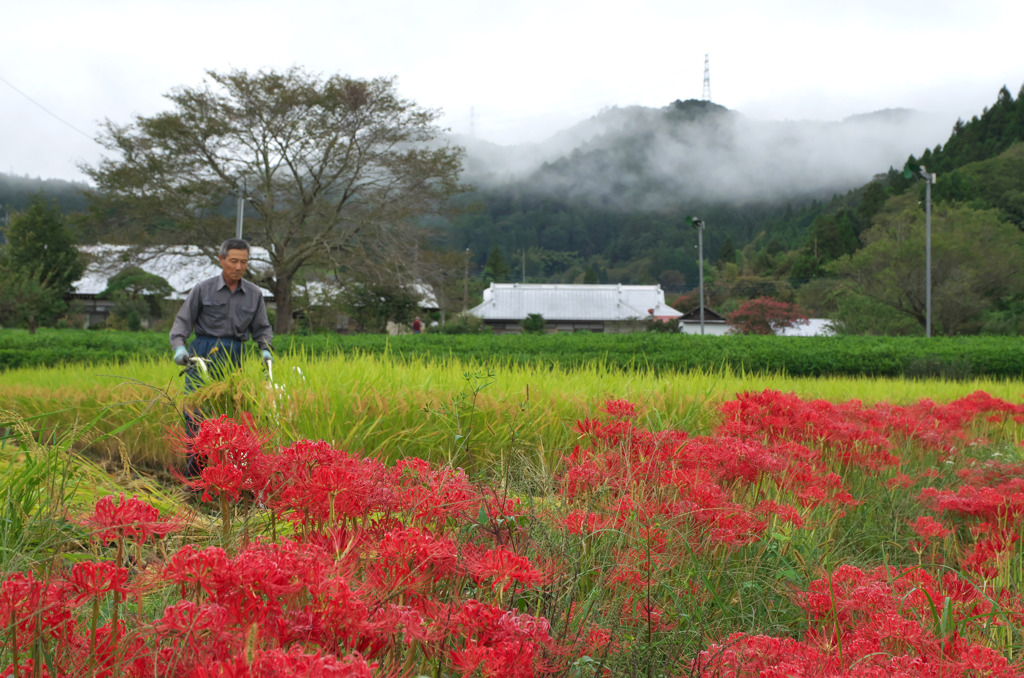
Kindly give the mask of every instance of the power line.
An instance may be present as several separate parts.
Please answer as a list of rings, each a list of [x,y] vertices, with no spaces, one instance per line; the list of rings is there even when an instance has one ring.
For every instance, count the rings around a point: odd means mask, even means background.
[[[96,141],[93,137],[79,129],[53,112],[21,90],[1,75],[0,80],[16,92],[34,105],[42,110],[55,119],[76,132],[87,138],[91,141]]]

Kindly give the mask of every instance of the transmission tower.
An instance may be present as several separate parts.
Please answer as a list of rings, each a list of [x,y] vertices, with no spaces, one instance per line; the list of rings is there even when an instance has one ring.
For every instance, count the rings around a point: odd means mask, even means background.
[[[711,102],[710,72],[709,71],[709,56],[706,52],[704,62],[704,73],[703,80],[702,99]]]

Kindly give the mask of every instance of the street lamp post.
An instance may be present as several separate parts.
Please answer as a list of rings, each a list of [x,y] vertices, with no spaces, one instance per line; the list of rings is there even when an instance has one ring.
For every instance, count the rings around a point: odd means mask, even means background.
[[[470,248],[467,247],[464,252],[465,256],[464,282],[463,313],[468,309],[468,271],[471,254]]]
[[[926,181],[925,209],[926,213],[926,272],[925,276],[926,294],[926,338],[931,336],[932,318],[931,287],[931,274],[932,270],[931,261],[931,185],[937,181],[937,174],[928,172],[924,166],[920,165],[916,173]],[[915,173],[908,163],[904,168],[904,177],[910,179]]]
[[[693,228],[697,230],[698,236],[699,277],[699,286],[700,332],[704,336],[704,324],[705,320],[704,307],[704,287],[703,264],[703,248],[702,235],[705,224],[699,217],[688,217],[687,219],[691,224]]]

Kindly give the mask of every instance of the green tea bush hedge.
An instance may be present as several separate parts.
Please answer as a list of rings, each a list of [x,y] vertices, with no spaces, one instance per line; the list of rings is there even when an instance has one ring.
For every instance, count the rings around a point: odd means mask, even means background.
[[[276,353],[302,352],[307,355],[384,354],[398,360],[410,358],[457,359],[485,364],[497,361],[514,365],[554,365],[572,367],[590,363],[625,371],[679,372],[694,369],[728,368],[751,373],[780,373],[798,376],[937,377],[956,379],[983,377],[1021,378],[1024,374],[1024,353],[1020,338],[979,336],[951,338],[833,337],[709,336],[639,332],[628,334],[459,335],[429,334],[390,337],[379,335],[344,335],[278,336],[274,342]],[[162,333],[68,330],[41,330],[34,335],[18,330],[1,330],[0,335],[0,369],[86,362],[122,362],[133,357],[171,360],[167,336]]]

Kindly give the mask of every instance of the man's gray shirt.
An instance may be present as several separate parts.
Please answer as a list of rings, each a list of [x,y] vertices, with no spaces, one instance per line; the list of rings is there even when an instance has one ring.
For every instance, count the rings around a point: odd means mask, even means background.
[[[235,339],[244,342],[251,336],[263,350],[269,350],[273,335],[260,287],[243,278],[234,292],[229,289],[222,275],[217,275],[195,285],[176,316],[170,332],[170,342],[173,349],[184,345],[194,329],[197,336]]]

